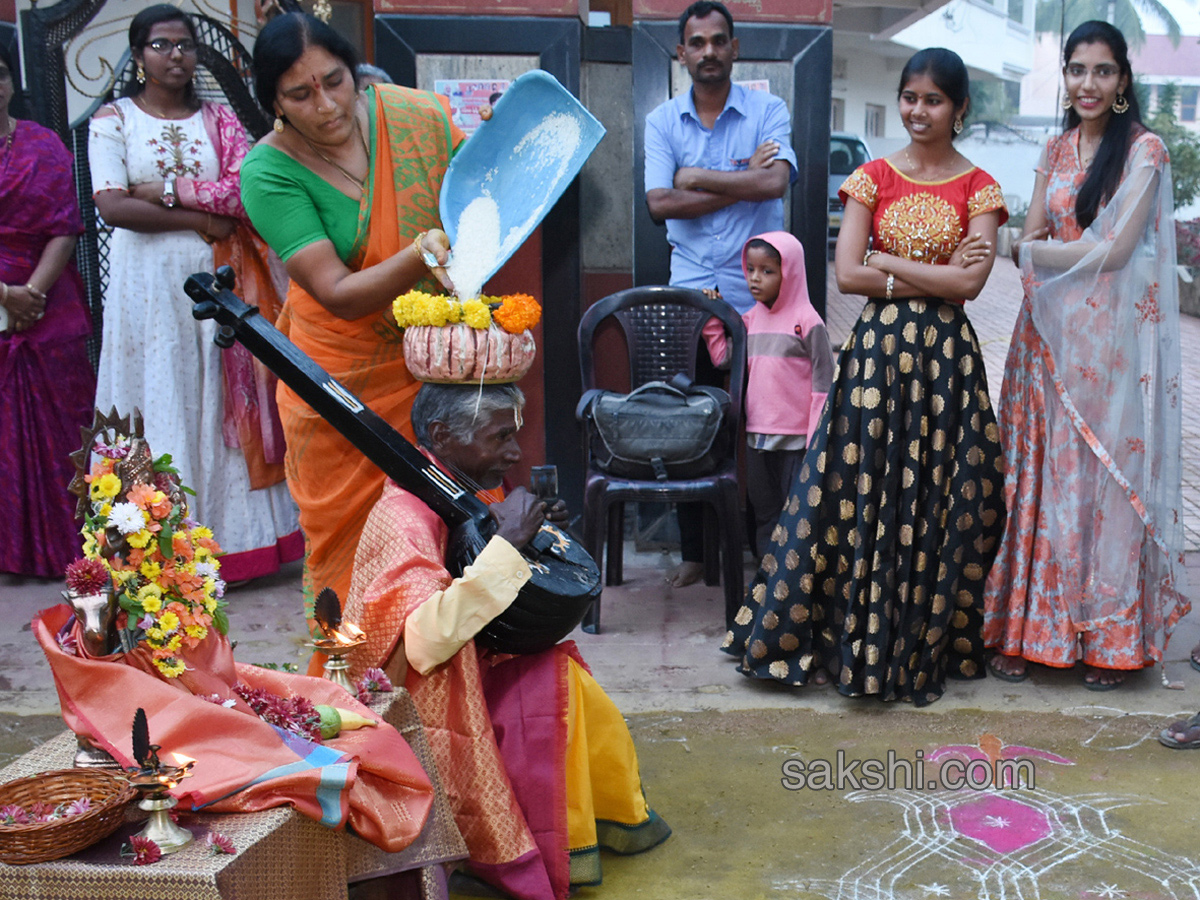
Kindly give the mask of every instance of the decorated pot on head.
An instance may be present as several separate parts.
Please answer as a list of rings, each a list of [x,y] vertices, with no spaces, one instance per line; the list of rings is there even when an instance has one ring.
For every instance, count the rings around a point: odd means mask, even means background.
[[[393,301],[393,316],[404,330],[404,355],[407,366],[414,377],[423,382],[494,384],[516,382],[524,376],[534,362],[536,347],[530,330],[540,321],[541,308],[531,295],[521,294],[463,300],[411,290]]]

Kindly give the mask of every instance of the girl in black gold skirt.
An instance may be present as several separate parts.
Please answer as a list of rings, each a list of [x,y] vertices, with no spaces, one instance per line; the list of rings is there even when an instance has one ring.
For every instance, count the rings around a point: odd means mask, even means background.
[[[937,47],[914,54],[901,75],[898,106],[911,143],[895,154],[855,170],[840,191],[846,207],[835,255],[839,290],[869,298],[845,346],[832,391],[785,510],[723,649],[741,658],[742,673],[801,686],[831,671],[842,694],[929,703],[941,696],[945,677],[983,678],[982,590],[1004,524],[1002,455],[978,341],[962,305],[979,294],[992,268],[996,230],[1008,217],[998,183],[956,151],[952,143],[970,107],[968,75],[959,56]]]

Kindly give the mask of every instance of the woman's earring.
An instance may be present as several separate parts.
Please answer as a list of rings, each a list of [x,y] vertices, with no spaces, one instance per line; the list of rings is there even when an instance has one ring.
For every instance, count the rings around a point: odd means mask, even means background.
[[[283,120],[280,116],[275,116],[273,124],[273,130],[277,133],[282,134],[285,129],[285,124]]]
[[[1069,94],[1064,94],[1061,105],[1064,110],[1069,110],[1073,106],[1073,102]]]
[[[962,121],[961,117],[955,119],[953,125],[953,130],[956,135],[960,134],[963,130],[964,126],[963,119]]]
[[[1118,94],[1114,100],[1111,107],[1113,113],[1118,114],[1124,114],[1129,110],[1130,104],[1127,98],[1122,94]]]
[[[136,66],[136,79],[139,84],[145,84],[146,80],[146,74],[142,63],[138,62]]]

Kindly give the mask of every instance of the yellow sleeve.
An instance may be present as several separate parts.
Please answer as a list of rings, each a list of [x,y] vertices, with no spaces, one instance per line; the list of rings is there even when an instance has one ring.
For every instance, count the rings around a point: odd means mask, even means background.
[[[406,659],[420,674],[425,675],[449,659],[493,619],[505,611],[531,576],[531,570],[521,554],[500,536],[494,536],[461,577],[454,579],[445,589],[436,592],[409,614],[405,622],[403,644]]]

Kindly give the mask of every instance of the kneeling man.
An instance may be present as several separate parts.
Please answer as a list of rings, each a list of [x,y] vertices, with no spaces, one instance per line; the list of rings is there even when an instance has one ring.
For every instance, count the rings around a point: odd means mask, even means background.
[[[548,515],[543,503],[521,487],[504,498],[501,479],[521,457],[516,439],[525,398],[514,385],[423,385],[412,408],[411,420],[421,451],[489,504],[499,530],[461,578],[453,579],[444,565],[449,528],[428,506],[390,480],[369,517],[358,548],[345,617],[367,631],[368,644],[350,656],[355,679],[368,667],[379,666],[409,691],[420,714],[460,831],[468,845],[472,873],[517,898],[561,900],[573,885],[600,882],[599,846],[621,853],[637,853],[663,841],[671,830],[645,803],[632,739],[619,711],[591,676],[572,641],[566,641],[543,653],[514,656],[478,648],[471,638],[511,604],[532,573],[518,550],[532,538]],[[548,517],[565,520],[566,509],[556,503]]]

